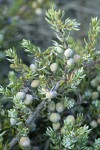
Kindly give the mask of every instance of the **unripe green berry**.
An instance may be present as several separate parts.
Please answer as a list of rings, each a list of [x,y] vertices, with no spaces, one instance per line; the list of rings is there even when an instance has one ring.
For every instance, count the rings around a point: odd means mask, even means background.
[[[64,121],[68,124],[70,124],[72,127],[75,123],[75,119],[74,116],[70,115],[68,115]]]
[[[24,102],[26,105],[31,105],[33,101],[33,96],[29,94],[26,94],[26,96]]]
[[[59,121],[61,118],[59,114],[57,113],[51,113],[50,118],[49,116],[50,121],[54,123]]]
[[[50,65],[50,69],[52,72],[56,72],[58,68],[58,67],[57,63],[53,63]]]
[[[69,48],[65,50],[64,54],[66,58],[71,57],[73,53],[73,50]]]
[[[58,130],[60,127],[60,122],[55,122],[57,123],[52,123],[52,126],[54,130]]]
[[[20,99],[23,100],[25,97],[25,93],[23,92],[19,92],[15,95]]]
[[[92,80],[90,84],[91,84],[92,87],[97,87],[98,85],[98,81],[96,79],[96,78]]]
[[[27,150],[29,150],[31,146],[30,143],[31,143],[29,138],[27,137],[21,137],[20,142],[19,140],[19,145],[21,148],[26,150],[27,147]]]
[[[51,111],[55,111],[55,105],[54,101],[50,101],[48,105],[48,109]]]
[[[42,4],[44,0],[38,0],[36,1],[40,4]]]
[[[55,91],[50,91],[46,92],[46,97],[47,99],[51,99],[57,96],[57,92]]]
[[[0,112],[0,114],[2,117],[5,116],[5,110],[3,108]]]
[[[34,73],[37,69],[37,66],[35,64],[31,64],[30,67],[30,68]]]
[[[80,58],[80,55],[76,54],[76,56],[75,54],[73,58],[76,63],[79,62]]]
[[[33,2],[32,4],[32,8],[36,9],[38,7],[38,3],[37,2]]]
[[[56,108],[57,112],[61,113],[62,112],[64,111],[64,107],[63,103],[60,102],[56,104]]]
[[[100,94],[100,84],[97,88],[97,90]]]
[[[95,92],[92,93],[92,98],[93,100],[98,99],[99,95],[99,93],[95,91]]]
[[[42,13],[42,9],[40,8],[36,8],[35,10],[35,14],[38,15],[40,15]]]
[[[17,121],[15,120],[17,119],[11,118],[10,119],[10,123],[12,126],[16,124]]]
[[[63,126],[61,129],[61,134],[65,134],[65,130]]]
[[[96,78],[97,82],[100,83],[100,75],[97,75]]]
[[[75,104],[75,99],[71,98],[70,99],[71,103],[74,104]]]
[[[93,128],[96,128],[97,126],[97,122],[94,120],[90,122],[90,126]]]
[[[64,51],[62,48],[58,47],[57,50],[58,53],[63,53]]]
[[[33,88],[37,88],[39,85],[39,80],[33,80],[31,84],[32,89]]]
[[[74,63],[74,59],[71,58],[67,60],[67,64],[68,66],[72,66]]]

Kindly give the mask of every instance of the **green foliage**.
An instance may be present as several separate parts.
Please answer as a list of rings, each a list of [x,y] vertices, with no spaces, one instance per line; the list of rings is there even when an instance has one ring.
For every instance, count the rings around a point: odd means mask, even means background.
[[[65,97],[64,100],[64,106],[68,109],[72,108],[74,106],[75,102],[75,100],[74,99],[70,99],[70,97]]]
[[[64,126],[65,132],[65,134],[64,134],[62,143],[65,148],[71,149],[74,150],[72,149],[79,150],[81,147],[81,150],[83,150],[85,148],[87,141],[89,132],[91,131],[87,129],[89,128],[87,126],[81,127],[80,127],[77,129],[72,128],[72,129],[69,127],[68,126],[66,123],[66,121]]]
[[[83,74],[83,67],[77,70],[75,70],[75,72],[72,76],[68,83],[69,86],[70,84],[72,89],[76,89],[76,86],[80,84],[81,80],[85,77],[85,74]]]
[[[59,135],[55,132],[57,131],[55,131],[51,128],[50,127],[48,128],[47,129],[46,133],[49,137],[50,135],[50,138],[51,142],[55,145],[54,148],[56,150],[60,150],[58,149],[62,147],[61,144],[61,137],[59,133]],[[52,144],[51,147],[53,147]]]
[[[57,11],[54,10],[54,8],[50,9],[49,9],[47,13],[46,11],[46,16],[47,18],[46,19],[48,23],[52,25],[52,27],[55,31],[59,33],[60,32],[64,33],[67,29],[69,31],[74,30],[78,30],[78,28],[77,28],[79,24],[80,23],[77,23],[75,19],[73,20],[72,20],[69,18],[68,18],[63,22],[62,18],[64,17],[64,11],[59,10]]]
[[[31,43],[30,41],[23,39],[22,43],[22,47],[25,48],[25,52],[27,52],[31,54],[30,56],[33,57],[34,56],[35,57],[39,55],[40,56],[41,55],[41,51],[39,47],[37,47],[32,44]]]
[[[69,18],[67,18],[64,22],[63,19],[64,15],[64,11],[59,10],[55,11],[53,7],[52,9],[49,9],[47,13],[46,11],[46,21],[50,24],[51,24],[52,29],[54,30],[57,37],[60,42],[62,43],[63,47],[63,48],[67,48],[68,45],[67,42],[69,31],[76,30],[80,30],[78,29],[79,23],[77,23],[75,19],[73,20]]]
[[[97,40],[96,40],[100,31],[100,19],[99,21],[97,17],[93,18],[92,17],[91,21],[88,33],[88,41],[87,43],[85,39],[85,43],[86,45],[85,48],[85,53],[86,51],[85,57],[86,55],[89,56],[90,58],[94,58],[97,56],[95,55],[99,55],[98,54],[96,50],[96,44]]]
[[[23,64],[21,59],[18,58],[16,50],[13,48],[12,50],[11,48],[6,51],[6,56],[11,58],[8,58],[8,59],[12,64],[11,63],[11,68],[16,70],[17,71],[22,71],[24,73],[27,71],[29,71],[28,67],[24,64]]]
[[[95,150],[99,150],[100,148],[100,138],[99,138],[95,140],[94,147]]]
[[[79,25],[76,21],[69,18],[63,20],[64,12],[60,10],[54,10],[53,8],[46,11],[46,19],[51,25],[56,34],[59,41],[53,41],[53,46],[49,47],[46,51],[42,52],[39,47],[35,46],[28,40],[23,39],[21,45],[25,52],[31,56],[35,63],[28,66],[23,63],[22,59],[18,57],[17,52],[15,48],[9,49],[6,52],[7,60],[11,63],[10,68],[16,72],[10,71],[8,76],[9,80],[8,84],[5,88],[1,86],[0,89],[0,93],[8,97],[12,107],[8,109],[8,115],[12,133],[11,137],[16,139],[17,143],[21,137],[30,135],[30,138],[32,135],[32,139],[41,132],[41,136],[44,137],[44,129],[48,128],[47,129],[46,133],[50,138],[50,148],[57,150],[61,149],[64,150],[68,149],[75,150],[92,150],[92,147],[99,150],[99,146],[100,140],[96,139],[94,145],[88,147],[89,134],[93,132],[89,129],[89,125],[93,125],[95,129],[97,127],[97,123],[96,125],[90,123],[95,117],[95,113],[99,118],[98,114],[99,110],[99,100],[93,97],[96,95],[90,92],[93,90],[86,90],[84,84],[88,74],[86,69],[87,65],[99,58],[94,51],[96,44],[95,40],[99,32],[99,22],[96,17],[92,19],[89,31],[89,42],[86,42],[85,51],[83,47],[84,56],[80,56],[80,60],[78,62],[74,60],[75,53],[74,48],[74,44],[69,42],[69,33],[73,30],[78,30],[78,25]],[[48,104],[51,100],[52,98],[54,108],[48,111]],[[84,107],[85,102],[89,103],[88,109]],[[11,144],[13,140],[7,145],[10,145],[10,149],[12,148]],[[66,57],[65,52],[67,50],[68,57]],[[72,60],[72,62],[68,64],[68,60]],[[41,131],[41,126],[43,123],[43,130]],[[98,99],[100,95],[96,92]],[[41,120],[38,124],[38,117]],[[53,127],[51,129],[51,122]],[[91,112],[95,112],[93,115]],[[93,118],[89,117],[92,115]],[[98,83],[100,82],[98,78]],[[80,87],[82,83],[82,88]],[[7,146],[3,146],[4,148]],[[80,95],[83,94],[83,96]],[[42,143],[42,137],[41,140]]]
[[[75,125],[75,127],[74,127],[67,123],[66,118],[64,121],[64,125],[63,127],[64,131],[63,135],[60,133],[57,134],[52,128],[48,128],[46,134],[47,132],[48,137],[49,135],[52,143],[53,144],[54,144],[56,149],[57,149],[57,145],[59,145],[59,147],[62,147],[60,148],[65,150],[68,149],[75,150],[73,149],[78,150],[84,150],[86,146],[88,138],[88,135],[90,132],[89,128],[88,130],[89,127],[85,125],[86,126],[80,127],[79,125],[78,129]],[[76,122],[76,126],[79,121],[80,123],[82,119],[82,117],[78,116]]]

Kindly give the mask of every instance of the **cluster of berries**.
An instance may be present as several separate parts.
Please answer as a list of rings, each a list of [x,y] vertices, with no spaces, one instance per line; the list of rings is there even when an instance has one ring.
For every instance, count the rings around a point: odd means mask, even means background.
[[[62,126],[63,123],[61,121],[61,115],[65,109],[64,103],[62,102],[58,102],[56,103],[52,100],[51,99],[55,98],[57,95],[57,93],[58,92],[50,90],[52,91],[46,91],[45,94],[46,99],[51,100],[48,104],[48,109],[50,113],[49,118],[49,119],[52,123],[52,126],[54,130],[56,130],[60,129],[62,134],[63,134],[64,130],[64,128]],[[72,66],[74,63],[79,61],[80,59],[80,55],[75,54],[77,55],[73,55],[73,50],[69,48],[64,51],[64,50],[60,48],[56,50],[58,51],[56,52],[60,53],[64,53],[64,55],[67,59],[65,60],[67,60],[67,64],[68,66]],[[33,101],[33,96],[30,94],[28,94],[22,91],[21,91],[16,94],[16,95],[19,99],[23,101],[25,105],[29,106],[32,105]],[[27,137],[21,137],[20,142],[19,140],[19,144],[21,148],[26,147],[30,147],[30,139]],[[74,116],[70,115],[68,115],[65,119],[67,123],[73,125],[75,124],[75,120]],[[39,79],[34,79],[31,83],[31,88],[39,88],[37,87],[41,84],[40,83]],[[58,67],[57,63],[52,63],[50,66],[50,68],[51,72],[55,73],[58,69]],[[38,70],[36,64],[31,64],[30,66],[30,70],[34,73]],[[16,119],[11,118],[10,121],[11,125],[15,125],[16,123]],[[73,57],[73,58],[72,59],[72,55]]]
[[[64,131],[64,129],[65,128],[61,127],[62,126],[61,115],[65,109],[65,107],[63,103],[61,102],[59,102],[55,103],[54,101],[50,101],[48,104],[48,109],[50,113],[49,118],[49,119],[52,123],[52,126],[54,130],[56,130],[61,129],[61,133],[65,132]],[[64,119],[68,124],[73,125],[75,124],[75,120],[74,116],[70,115],[69,115]]]
[[[32,9],[33,8],[36,15],[41,15],[42,11],[42,8],[41,8],[43,4],[44,0],[36,0],[38,1],[33,1],[31,7],[32,5]]]
[[[33,96],[30,94],[28,94],[22,91],[21,91],[17,93],[16,96],[19,100],[20,98],[20,101],[23,101],[26,106],[28,106],[32,105],[33,101]],[[33,80],[31,83],[31,87],[33,88],[37,88],[39,85],[39,80]],[[16,124],[17,120],[16,118],[11,117],[10,119],[10,123],[12,126]]]
[[[91,96],[92,100],[98,100],[100,97],[100,75],[97,75],[93,80],[92,78],[91,85],[94,91],[92,92]],[[97,124],[100,124],[100,116],[98,116],[97,120],[93,120],[90,122],[90,126],[93,128],[95,128],[99,125]]]
[[[69,48],[67,48],[64,52],[61,48],[57,48],[57,51],[58,53],[64,53],[64,55],[66,58],[67,59],[67,64],[68,66],[72,66],[75,63],[79,62],[80,59],[80,55],[79,54],[75,54],[75,55],[73,54],[73,50]],[[74,56],[73,55],[74,55]]]
[[[96,76],[91,82],[91,85],[93,89],[95,89],[94,93],[93,91],[92,94],[92,99],[94,100],[99,98],[100,94],[100,76]]]
[[[25,92],[21,91],[17,93],[16,96],[18,98],[22,101],[23,101],[26,106],[28,106],[32,105],[33,101],[33,96],[30,94],[26,94]],[[22,136],[24,137],[21,137],[19,142],[19,146],[23,149],[23,148],[30,149],[31,145],[30,144],[30,139],[26,136]],[[33,80],[31,83],[31,87],[33,88],[37,88],[39,85],[39,80]],[[15,125],[17,123],[17,119],[15,118],[10,118],[10,121],[11,125]],[[33,64],[29,67],[33,69],[33,67],[35,72],[36,68],[34,64]]]
[[[60,114],[64,111],[65,108],[63,103],[61,102],[55,103],[54,101],[50,101],[48,104],[48,109],[50,113],[49,119],[52,123],[52,126],[54,130],[58,130],[60,128],[60,124],[61,116]]]
[[[64,53],[64,55],[66,58],[67,59],[67,64],[70,67],[76,63],[78,63],[80,61],[80,55],[79,54],[76,54],[73,56],[73,50],[69,48],[64,51],[62,48],[59,47],[59,48],[57,48],[57,51],[59,54]],[[58,66],[57,63],[53,63],[50,65],[50,69],[52,72],[56,72],[58,68]],[[73,56],[73,57],[72,56]]]

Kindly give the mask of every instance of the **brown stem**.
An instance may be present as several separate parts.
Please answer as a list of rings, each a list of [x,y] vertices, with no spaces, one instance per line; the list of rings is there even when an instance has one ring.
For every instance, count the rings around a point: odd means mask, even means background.
[[[9,150],[18,142],[18,138],[16,137],[12,139],[9,145],[11,147],[7,150]]]
[[[27,126],[29,126],[31,122],[36,120],[40,114],[41,110],[45,107],[44,106],[47,102],[45,100],[41,102],[37,107],[33,113],[29,115],[28,119],[26,120]]]

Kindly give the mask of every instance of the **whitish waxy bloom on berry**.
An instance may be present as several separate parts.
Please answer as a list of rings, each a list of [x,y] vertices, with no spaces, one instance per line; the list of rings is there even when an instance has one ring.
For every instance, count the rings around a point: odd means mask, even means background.
[[[98,86],[98,82],[96,78],[92,80],[91,83],[92,88],[93,87],[97,87]]]
[[[60,113],[64,111],[64,107],[63,103],[60,102],[56,104],[56,110]]]
[[[23,100],[25,97],[25,93],[23,92],[19,92],[15,95],[20,99]]]
[[[73,58],[76,63],[80,61],[80,55],[76,54],[76,56],[75,54]]]
[[[57,50],[58,53],[63,53],[64,51],[62,48],[58,47]]]
[[[33,80],[31,84],[32,89],[33,88],[37,88],[38,87],[40,82],[38,81],[40,80]]]
[[[30,148],[30,139],[27,137],[21,137],[20,142],[19,140],[19,144],[22,149],[27,148],[27,149]]]
[[[95,91],[95,92],[92,93],[92,98],[93,100],[98,99],[99,95],[99,93]]]
[[[51,111],[55,111],[55,105],[54,101],[50,101],[48,104],[48,109]]]
[[[58,67],[57,63],[53,63],[50,65],[50,69],[52,72],[56,72],[58,68]]]
[[[12,126],[16,124],[17,121],[15,120],[17,119],[11,118],[10,119],[10,123]]]
[[[24,102],[26,105],[31,105],[33,101],[33,96],[29,94],[26,94],[26,96]]]
[[[73,126],[75,124],[75,120],[74,116],[70,115],[68,115],[64,121],[68,124],[69,124]]]
[[[90,122],[90,126],[93,128],[96,128],[97,126],[97,122],[94,120]]]
[[[37,66],[35,64],[31,64],[30,67],[30,68],[34,73],[37,69]]]
[[[68,66],[72,66],[74,63],[74,59],[71,58],[67,60],[67,64]]]
[[[55,91],[50,91],[46,92],[46,97],[47,99],[51,99],[57,96],[57,92]]]
[[[69,48],[65,50],[64,54],[66,58],[71,57],[73,53],[73,50]]]
[[[52,123],[52,126],[54,130],[58,130],[60,127],[60,122],[55,122],[57,123]]]
[[[50,118],[49,116],[50,121],[54,123],[59,121],[61,118],[59,114],[57,113],[51,113]]]
[[[40,8],[36,8],[35,11],[36,15],[40,15],[42,13],[42,9]]]

